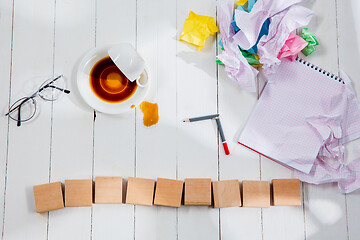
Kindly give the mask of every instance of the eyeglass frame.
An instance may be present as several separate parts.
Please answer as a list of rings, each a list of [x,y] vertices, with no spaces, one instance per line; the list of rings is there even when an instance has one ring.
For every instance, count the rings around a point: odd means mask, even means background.
[[[43,97],[40,93],[45,89],[49,87],[51,87],[65,93],[65,94],[69,94],[70,90],[51,85],[53,83],[57,80],[63,77],[63,75],[61,74],[55,78],[45,85],[43,87],[43,84],[47,82],[49,79],[43,82],[40,86],[38,90],[29,97],[25,97],[21,98],[16,101],[10,106],[9,111],[4,115],[15,121],[17,121],[17,126],[21,126],[21,122],[25,122],[28,121],[33,118],[36,112],[37,108],[36,102],[35,98],[38,96],[42,98],[43,100],[48,101],[54,101],[57,99],[50,100]],[[21,120],[21,108],[26,102],[30,101],[31,100],[35,107],[34,112],[29,118],[25,120]],[[18,119],[15,119],[9,115],[16,110],[18,110]],[[14,105],[19,102],[21,102],[15,108]]]

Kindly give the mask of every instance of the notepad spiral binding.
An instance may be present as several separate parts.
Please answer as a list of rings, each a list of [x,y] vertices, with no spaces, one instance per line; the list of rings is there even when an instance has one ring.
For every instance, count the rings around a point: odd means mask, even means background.
[[[306,61],[305,60],[298,57],[297,56],[296,61],[300,62],[298,63],[303,63],[303,64],[308,66],[309,67],[310,67],[316,71],[317,71],[324,74],[325,75],[326,75],[331,78],[341,83],[345,84],[345,82],[340,77],[333,74],[317,66]]]

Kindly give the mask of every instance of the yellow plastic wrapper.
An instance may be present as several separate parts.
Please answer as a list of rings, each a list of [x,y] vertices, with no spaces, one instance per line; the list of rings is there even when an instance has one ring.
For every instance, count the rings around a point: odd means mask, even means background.
[[[201,50],[204,47],[205,41],[208,37],[215,34],[218,30],[217,26],[216,26],[214,18],[212,17],[200,15],[195,14],[193,11],[189,11],[189,16],[185,21],[183,29],[180,38],[181,41],[187,42],[196,46]]]
[[[247,4],[245,3],[249,1],[247,0],[240,0],[235,3],[238,5],[244,5]]]

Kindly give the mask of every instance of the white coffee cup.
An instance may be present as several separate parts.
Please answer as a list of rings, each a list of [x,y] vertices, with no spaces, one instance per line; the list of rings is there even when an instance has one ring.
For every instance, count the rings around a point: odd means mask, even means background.
[[[144,73],[145,67],[145,63],[134,47],[128,43],[124,43],[113,46],[109,49],[108,53],[110,57],[115,64],[120,70],[131,82],[135,81],[139,87],[144,87],[148,84],[147,77],[142,76]]]

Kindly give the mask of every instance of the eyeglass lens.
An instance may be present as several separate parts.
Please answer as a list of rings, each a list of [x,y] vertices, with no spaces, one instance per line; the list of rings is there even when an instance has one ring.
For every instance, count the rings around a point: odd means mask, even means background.
[[[57,76],[59,77],[49,79],[42,84],[39,88],[38,93],[41,98],[47,101],[54,101],[56,100],[65,93],[67,94],[71,92],[65,88],[65,82],[62,76],[63,75]]]
[[[8,116],[15,121],[17,121],[17,125],[20,126],[22,121],[23,122],[30,120],[35,115],[36,111],[36,103],[35,99],[27,97],[23,97],[25,98],[22,98],[17,101],[10,107]]]

